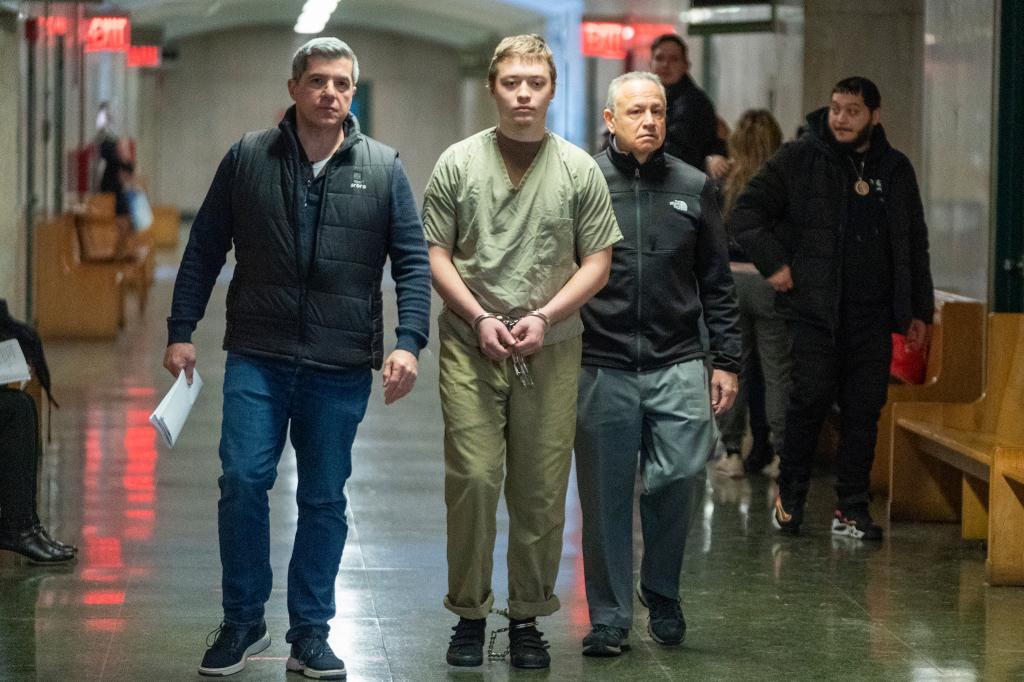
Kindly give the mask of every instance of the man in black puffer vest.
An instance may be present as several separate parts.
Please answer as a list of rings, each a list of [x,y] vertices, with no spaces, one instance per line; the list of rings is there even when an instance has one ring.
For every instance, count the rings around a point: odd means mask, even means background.
[[[686,626],[680,604],[680,577],[687,534],[704,489],[705,467],[717,437],[714,416],[729,410],[736,393],[741,350],[739,318],[715,183],[700,171],[665,153],[666,93],[654,73],[631,72],[611,81],[604,117],[612,136],[609,147],[595,157],[610,190],[613,208],[624,239],[614,246],[609,283],[581,309],[584,330],[575,443],[577,474],[583,522],[582,541],[586,590],[592,630],[583,640],[584,656],[616,656],[626,649],[628,632],[633,620],[633,499],[638,460],[643,483],[640,505],[644,550],[637,593],[649,611],[648,633],[663,646],[682,643]],[[707,328],[709,350],[702,343],[701,325]],[[708,377],[707,355],[713,372]]]
[[[933,292],[923,208],[913,168],[906,156],[891,147],[880,124],[880,93],[867,78],[853,77],[840,81],[833,89],[830,105],[807,115],[808,132],[796,142],[785,145],[750,183],[731,215],[729,229],[771,285],[781,294],[775,300],[780,313],[791,321],[793,372],[774,521],[783,532],[793,534],[799,531],[811,473],[811,464],[821,426],[833,401],[838,401],[841,412],[836,469],[837,506],[832,521],[833,534],[880,541],[883,533],[869,514],[869,479],[880,412],[885,402],[891,354],[891,332],[907,333],[909,348],[920,348],[926,341],[933,310]]]
[[[236,248],[236,266],[228,292],[224,348],[228,351],[220,454],[223,470],[218,519],[223,580],[223,622],[200,667],[200,674],[224,676],[243,669],[247,657],[269,646],[263,607],[272,590],[268,497],[288,432],[296,452],[298,521],[288,578],[289,629],[285,638],[292,646],[287,668],[320,679],[343,679],[344,665],[327,644],[328,622],[335,614],[334,585],[347,534],[345,483],[351,472],[351,446],[369,399],[372,369],[383,369],[384,399],[389,405],[411,391],[416,378],[418,352],[426,343],[429,329],[430,277],[425,240],[409,183],[394,150],[360,133],[356,119],[349,112],[359,73],[357,58],[346,44],[335,38],[317,38],[300,47],[293,59],[289,93],[295,103],[277,128],[245,134],[224,158],[194,223],[175,285],[164,366],[175,376],[184,370],[190,382],[197,355],[190,338],[203,313],[228,249]],[[397,348],[384,360],[381,280],[388,257],[398,294]]]

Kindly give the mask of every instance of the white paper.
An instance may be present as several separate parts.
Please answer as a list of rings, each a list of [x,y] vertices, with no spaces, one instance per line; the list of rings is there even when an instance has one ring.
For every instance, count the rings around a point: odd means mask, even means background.
[[[31,377],[28,365],[17,339],[10,339],[0,342],[0,385],[16,382],[27,382]]]
[[[180,433],[202,387],[203,382],[197,370],[193,370],[193,383],[188,385],[184,370],[180,373],[174,384],[150,416],[149,421],[160,434],[168,447],[173,447]]]

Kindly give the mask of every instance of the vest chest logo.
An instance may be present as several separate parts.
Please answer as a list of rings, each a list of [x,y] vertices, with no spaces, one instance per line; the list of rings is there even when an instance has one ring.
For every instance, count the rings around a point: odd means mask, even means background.
[[[687,212],[688,206],[686,202],[682,200],[677,199],[668,203],[672,208],[681,213]]]
[[[355,171],[353,174],[353,180],[351,184],[350,183],[350,188],[363,190],[367,190],[367,185],[362,181],[361,172]]]

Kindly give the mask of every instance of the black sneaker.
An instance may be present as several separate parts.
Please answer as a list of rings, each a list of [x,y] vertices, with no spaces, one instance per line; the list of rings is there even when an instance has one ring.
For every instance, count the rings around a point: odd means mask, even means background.
[[[831,528],[832,535],[850,537],[861,540],[881,541],[883,537],[883,530],[873,522],[866,504],[854,504],[846,507],[840,506],[834,510]]]
[[[583,656],[608,657],[617,656],[631,648],[627,642],[628,636],[628,630],[596,623],[591,631],[583,640]]]
[[[461,667],[473,667],[483,665],[483,648],[485,633],[486,619],[469,619],[460,617],[458,624],[452,628],[453,632],[447,652],[446,660],[449,665]]]
[[[509,628],[510,646],[510,662],[512,666],[517,668],[532,669],[546,668],[550,667],[550,656],[547,650],[549,645],[542,637],[543,633],[537,630],[535,619],[521,620],[511,619]]]
[[[257,623],[250,625],[241,625],[224,622],[207,637],[208,647],[198,671],[200,675],[215,676],[227,676],[241,671],[245,666],[247,657],[254,655],[266,649],[270,645],[271,641],[264,619],[260,619]],[[214,639],[211,645],[210,638]]]
[[[316,631],[292,644],[289,657],[286,663],[286,669],[295,672],[302,672],[305,677],[316,679],[337,680],[346,678],[346,671],[343,661],[334,654],[326,639],[326,633]]]
[[[686,626],[679,600],[667,598],[652,592],[639,585],[637,591],[641,604],[649,609],[648,632],[655,641],[666,646],[673,646],[681,644],[685,638]]]
[[[789,512],[784,508],[781,496],[777,494],[774,501],[772,516],[772,525],[777,529],[786,535],[798,535],[802,519],[802,510],[794,507]]]

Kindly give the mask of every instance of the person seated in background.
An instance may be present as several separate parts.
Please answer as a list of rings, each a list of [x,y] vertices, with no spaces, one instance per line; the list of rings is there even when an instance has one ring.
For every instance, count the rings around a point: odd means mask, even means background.
[[[35,402],[27,393],[14,388],[0,387],[0,549],[19,553],[35,563],[61,563],[74,559],[78,547],[54,540],[40,521],[36,511],[37,478],[38,464],[41,453],[38,416]],[[38,335],[32,328],[11,318],[5,301],[0,298],[0,341],[16,338],[28,362],[49,396],[49,374]]]

